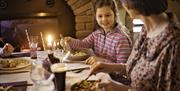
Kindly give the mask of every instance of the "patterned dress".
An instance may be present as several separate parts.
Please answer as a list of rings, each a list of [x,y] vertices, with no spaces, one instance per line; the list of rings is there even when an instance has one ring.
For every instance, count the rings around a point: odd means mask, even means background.
[[[129,76],[131,80],[131,86],[135,88],[139,91],[180,91],[180,27],[173,18],[173,15],[169,13],[170,14],[166,14],[169,16],[169,24],[167,28],[160,34],[153,38],[148,38],[146,35],[146,30],[143,28],[134,46],[127,63],[127,67],[126,69]]]

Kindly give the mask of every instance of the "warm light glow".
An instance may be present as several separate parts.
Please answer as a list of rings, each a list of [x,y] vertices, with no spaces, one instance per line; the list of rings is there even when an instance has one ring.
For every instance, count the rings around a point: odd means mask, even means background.
[[[46,13],[40,12],[42,13],[38,13],[38,16],[46,16]]]
[[[47,44],[48,46],[52,46],[52,36],[50,35],[48,35],[47,40],[48,43]]]

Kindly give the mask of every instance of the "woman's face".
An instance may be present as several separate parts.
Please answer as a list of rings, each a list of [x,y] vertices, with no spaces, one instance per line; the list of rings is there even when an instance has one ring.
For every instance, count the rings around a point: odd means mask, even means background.
[[[105,30],[111,29],[115,23],[115,15],[113,11],[112,11],[110,7],[104,6],[106,7],[97,8],[96,13],[96,20],[99,26],[103,28]]]

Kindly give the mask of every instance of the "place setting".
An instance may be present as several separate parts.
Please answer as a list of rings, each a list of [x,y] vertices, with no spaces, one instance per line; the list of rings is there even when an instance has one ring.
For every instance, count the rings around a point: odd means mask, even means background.
[[[20,57],[18,58],[6,58],[0,59],[0,74],[5,74],[16,73],[29,72],[30,70],[31,63],[31,59],[28,57]]]

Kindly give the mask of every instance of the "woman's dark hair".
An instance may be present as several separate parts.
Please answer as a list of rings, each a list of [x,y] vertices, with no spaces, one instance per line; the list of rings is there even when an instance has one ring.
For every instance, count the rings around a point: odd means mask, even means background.
[[[113,0],[97,0],[95,1],[94,10],[95,13],[94,14],[95,17],[97,9],[97,8],[106,7],[104,6],[110,7],[113,12],[115,16],[116,19],[116,16],[117,18],[116,13],[117,12],[115,4]],[[94,19],[95,23],[93,24],[95,24],[94,29],[99,28],[100,28],[98,24],[97,23],[96,18],[94,17],[95,21]]]
[[[168,7],[168,3],[167,0],[120,0],[123,4],[128,5],[126,6],[130,9],[134,9],[138,11],[140,13],[146,16],[148,16],[154,14],[159,14],[166,11]]]

